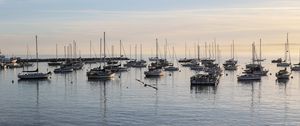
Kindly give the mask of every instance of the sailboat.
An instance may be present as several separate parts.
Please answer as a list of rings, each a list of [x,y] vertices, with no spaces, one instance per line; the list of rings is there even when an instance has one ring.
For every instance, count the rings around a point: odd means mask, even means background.
[[[267,73],[270,71],[265,69],[264,68],[261,64],[262,61],[264,61],[260,59],[262,59],[261,56],[261,38],[260,40],[260,57],[258,60],[257,58],[255,44],[254,42],[252,45],[252,63],[246,65],[246,70],[244,70],[244,73],[249,74],[254,74],[262,76],[267,76]]]
[[[276,74],[277,79],[289,79],[289,78],[291,74],[292,73],[288,72],[286,68],[282,70],[281,70],[278,72]]]
[[[90,40],[90,58],[89,56],[90,60],[86,61],[85,60],[85,64],[94,64],[98,62],[92,58],[92,42]]]
[[[51,72],[44,73],[40,72],[39,71],[38,60],[39,62],[38,57],[38,45],[37,36],[35,36],[36,42],[36,66],[37,66],[36,70],[32,71],[23,71],[23,72],[18,74],[18,78],[21,79],[48,79],[51,74]]]
[[[234,48],[234,40],[231,46],[231,59],[226,60],[224,64],[223,65],[225,70],[236,70],[237,69],[237,65],[236,65],[238,61],[236,59],[235,61]]]
[[[66,50],[65,53],[64,51],[65,55],[66,62],[61,64],[59,68],[54,69],[54,73],[69,73],[74,71],[73,68],[72,63],[68,62],[66,55],[67,55],[66,52],[67,54]]]
[[[102,69],[100,65],[99,67],[94,68],[87,72],[87,75],[88,79],[104,79],[104,80],[113,78],[115,75],[115,74],[112,70],[104,68],[106,67],[104,65]],[[104,34],[104,38],[103,36],[104,43],[104,56],[103,58],[105,62],[106,60],[106,51],[105,49],[106,49],[105,45],[106,47],[105,43],[106,45],[105,36],[105,31]]]
[[[58,48],[56,43],[56,59],[55,60],[48,63],[49,66],[59,66],[63,63],[59,62],[58,61]]]
[[[139,61],[135,61],[135,62],[133,65],[132,63],[132,67],[138,68],[147,67],[147,64],[145,60],[143,60],[142,53],[142,45],[140,45],[140,60]],[[136,53],[136,55],[137,55],[137,54]]]
[[[291,68],[292,71],[300,71],[300,48],[299,50],[299,63],[298,64],[294,64]]]
[[[257,62],[256,58],[255,53],[256,55],[255,44],[256,43],[252,43],[252,62],[251,64],[247,64],[246,67],[248,69],[244,70],[243,74],[238,76],[237,79],[239,81],[248,81],[261,80],[261,76],[265,76],[268,72],[268,70],[264,70],[264,69],[259,62],[259,64],[255,63],[256,60]]]
[[[20,64],[24,67],[29,67],[33,66],[33,64],[29,62],[28,63],[29,57],[29,49],[27,44],[27,46],[26,53],[27,51],[26,56],[26,61],[25,61]]]
[[[155,63],[151,63],[150,67],[149,65],[148,67],[148,71],[145,71],[144,73],[146,77],[154,77],[163,76],[164,74],[162,70],[162,66],[159,64],[158,57],[158,39],[156,39],[156,57],[157,59]]]
[[[173,52],[172,56],[173,64],[172,66],[168,66],[163,69],[166,71],[177,71],[180,69],[178,67],[174,66],[175,62],[175,50],[173,45],[172,50],[172,54]]]
[[[201,61],[200,56],[200,47],[198,43],[197,47],[198,57],[197,55],[198,58],[193,60],[189,63],[187,64],[183,64],[183,67],[185,65],[186,67],[186,65],[190,67],[191,70],[199,71],[203,71],[205,69],[205,65],[204,67],[203,64],[198,63]]]
[[[284,51],[285,56],[283,61],[279,63],[277,63],[277,66],[280,67],[289,67],[291,64],[290,52],[289,48],[289,44],[288,33],[287,34],[287,40],[285,44],[285,53]],[[289,58],[289,62],[286,60]],[[289,54],[289,57],[288,56]]]
[[[187,63],[192,61],[192,59],[187,58],[186,54],[187,56],[186,52],[187,54],[187,46],[185,42],[185,57],[183,58],[178,60],[179,63]]]

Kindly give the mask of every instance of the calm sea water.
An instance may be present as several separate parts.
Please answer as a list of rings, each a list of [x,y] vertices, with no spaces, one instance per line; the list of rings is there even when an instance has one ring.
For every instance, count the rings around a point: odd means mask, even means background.
[[[221,79],[220,84],[216,87],[190,86],[189,79],[194,73],[187,68],[181,68],[181,72],[167,73],[164,77],[148,79],[144,77],[143,72],[147,69],[137,69],[133,68],[128,72],[118,74],[114,80],[106,81],[88,81],[86,75],[87,70],[98,65],[85,65],[84,69],[68,74],[53,74],[50,80],[42,81],[18,81],[17,75],[22,69],[14,69],[0,70],[0,125],[16,125],[20,126],[25,125],[47,125],[51,126],[64,125],[94,126],[99,125],[149,126],[158,125],[164,126],[169,125],[187,126],[206,125],[300,125],[300,73],[293,72],[293,78],[286,82],[277,82],[274,75],[280,69],[267,61],[264,64],[271,74],[263,78],[261,82],[245,83],[238,83],[236,76],[240,74],[244,65],[250,59],[242,59],[238,71],[232,72],[225,71]],[[157,84],[158,90],[143,86],[134,79],[140,79],[149,84]],[[40,68],[43,72],[47,69],[52,71],[55,67],[48,67],[46,63],[42,63]]]

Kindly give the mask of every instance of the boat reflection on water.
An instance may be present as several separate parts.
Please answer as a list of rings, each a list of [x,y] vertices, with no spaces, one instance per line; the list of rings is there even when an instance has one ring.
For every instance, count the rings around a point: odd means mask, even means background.
[[[246,80],[242,81],[238,81],[238,84],[252,84],[261,83],[261,80]]]
[[[106,82],[115,80],[114,76],[113,78],[98,78],[100,79],[94,78],[89,78],[88,81],[91,82]]]
[[[107,117],[107,99],[108,101],[107,92],[107,85],[111,83],[112,81],[112,79],[108,79],[104,80],[105,79],[90,79],[88,80],[91,86],[96,89],[97,86],[99,89],[99,109],[102,122],[103,125],[107,125],[108,124]]]
[[[18,82],[18,84],[22,85],[26,84],[24,85],[28,85],[34,88],[36,88],[36,107],[39,107],[39,92],[40,84],[50,84],[51,82],[50,80],[46,79],[42,79],[38,80],[40,79],[30,80],[19,79]],[[38,111],[38,108],[37,109]]]
[[[281,85],[286,85],[289,81],[289,79],[277,79],[276,82],[276,84]]]
[[[190,88],[192,94],[211,94],[209,93],[213,94],[216,94],[217,90],[217,86],[212,86],[198,85],[191,85]]]
[[[30,85],[41,84],[50,84],[51,82],[51,80],[47,79],[28,79],[30,80],[19,79],[18,82],[18,84],[26,84]]]

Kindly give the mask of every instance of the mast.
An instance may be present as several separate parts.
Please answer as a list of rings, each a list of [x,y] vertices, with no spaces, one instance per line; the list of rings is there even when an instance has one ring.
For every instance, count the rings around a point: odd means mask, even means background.
[[[287,32],[287,50],[289,57],[289,63],[291,63],[291,59],[289,47],[289,39],[288,38],[289,36]]]
[[[103,35],[104,45],[104,62],[106,58],[106,47],[105,49],[106,43],[105,32],[103,33],[104,37]]]
[[[122,56],[122,40],[120,40],[120,59]]]
[[[64,46],[64,56],[65,60],[67,60],[66,51],[66,46]]]
[[[167,49],[168,43],[167,45],[167,40],[166,38],[165,42],[164,55],[166,61],[167,59]]]
[[[156,62],[158,65],[158,39],[156,37]]]
[[[200,60],[200,49],[199,42],[197,46],[197,52],[199,62]]]
[[[37,68],[37,73],[39,70],[38,67],[39,69],[38,58],[39,58],[38,55],[38,44],[37,35],[35,36],[36,42],[36,60]]]
[[[99,49],[100,47],[99,52],[100,50],[99,54],[99,58],[101,59],[102,51],[102,38],[100,38],[100,45]]]
[[[197,46],[195,42],[194,44],[194,58],[198,57],[197,56]]]
[[[209,49],[208,50],[209,54],[209,58],[211,58],[211,44],[209,42]]]
[[[172,53],[173,65],[175,62],[175,51],[174,46],[173,44],[172,49],[173,55]]]
[[[299,50],[299,65],[300,63],[300,48]]]
[[[213,42],[214,48],[213,46],[214,51],[213,49],[214,53],[213,56],[214,54],[214,59],[217,60],[217,51],[216,38],[214,38],[214,44]]]
[[[69,50],[70,58],[72,59],[73,58],[72,51],[72,44],[69,44]]]
[[[137,60],[137,44],[135,44],[135,60]]]
[[[113,44],[111,48],[112,50],[112,54],[111,54],[113,59],[114,55],[114,46]]]
[[[156,37],[156,59],[158,59],[158,39]]]
[[[205,41],[205,58],[207,58],[207,43]]]
[[[233,39],[232,50],[232,58],[235,59],[235,52],[234,41]]]
[[[132,58],[132,48],[131,47],[132,47],[130,43],[130,59]]]
[[[56,61],[58,58],[58,45],[56,43]]]
[[[260,41],[260,59],[259,60],[261,61],[259,61],[261,65],[262,56],[262,52],[261,43],[261,38]]]
[[[74,56],[73,56],[75,60],[77,57],[77,47],[75,39],[73,42],[73,48]]]
[[[254,64],[255,58],[255,43],[253,41],[252,48],[252,64]]]
[[[185,58],[187,58],[187,46],[185,41]]]
[[[26,54],[27,52],[26,56],[28,62],[29,54],[29,49],[28,44],[26,44],[26,49],[27,47]],[[1,55],[1,50],[0,53]]]
[[[92,58],[92,55],[91,57],[92,53],[91,51],[92,49],[92,43],[90,39],[90,51],[89,49],[90,53],[90,58]]]
[[[142,61],[142,44],[140,44],[140,61]]]

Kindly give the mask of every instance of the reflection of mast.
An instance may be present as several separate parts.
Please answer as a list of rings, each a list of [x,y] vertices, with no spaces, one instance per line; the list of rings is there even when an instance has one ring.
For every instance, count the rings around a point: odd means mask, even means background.
[[[154,105],[155,109],[155,115],[157,115],[158,109],[158,90],[155,90],[155,107]],[[156,78],[156,86],[158,89],[158,78]]]
[[[38,107],[39,105],[39,83],[38,80],[36,86],[37,93],[36,100],[37,100],[36,103]]]
[[[103,108],[103,113],[102,117],[104,122],[106,122],[106,119],[105,121],[106,117],[106,110],[107,112],[106,108],[107,110],[106,105],[107,103],[106,102],[107,98],[106,93],[106,81],[104,81],[102,85],[100,81],[100,109],[102,110]]]

